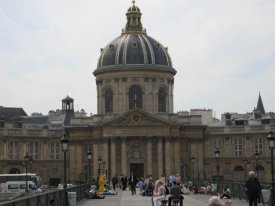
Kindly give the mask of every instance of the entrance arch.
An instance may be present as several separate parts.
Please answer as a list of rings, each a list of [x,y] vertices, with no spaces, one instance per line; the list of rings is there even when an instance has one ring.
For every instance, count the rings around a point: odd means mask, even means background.
[[[20,174],[21,173],[19,169],[17,168],[13,168],[9,170],[9,174]]]

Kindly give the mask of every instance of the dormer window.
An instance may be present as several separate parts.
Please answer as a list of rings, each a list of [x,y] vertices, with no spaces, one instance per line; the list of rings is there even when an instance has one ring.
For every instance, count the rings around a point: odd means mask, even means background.
[[[111,49],[113,49],[114,45],[110,44],[109,47]]]
[[[132,45],[135,49],[137,46],[136,41],[135,43],[134,41]]]

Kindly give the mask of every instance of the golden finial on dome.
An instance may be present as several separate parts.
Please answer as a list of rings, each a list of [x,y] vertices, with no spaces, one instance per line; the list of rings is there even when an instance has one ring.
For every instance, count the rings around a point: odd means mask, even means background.
[[[135,0],[132,0],[133,6],[135,6]]]

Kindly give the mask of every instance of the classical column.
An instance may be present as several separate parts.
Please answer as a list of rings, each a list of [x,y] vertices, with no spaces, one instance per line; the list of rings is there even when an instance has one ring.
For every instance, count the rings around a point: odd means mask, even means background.
[[[123,137],[121,140],[122,141],[121,144],[121,171],[123,175],[127,175],[127,169],[126,160],[127,162],[126,155],[127,155],[126,150],[126,141]]]
[[[151,174],[152,174],[152,166],[153,168],[152,161],[152,142],[151,138],[147,140],[147,155],[146,159],[147,163],[146,161],[147,165],[147,174],[144,175]]]
[[[111,139],[111,163],[110,167],[111,171],[111,175],[112,177],[116,175],[117,175],[116,172],[116,152],[115,143],[115,139]]]
[[[165,168],[166,166],[165,170],[166,169],[165,173],[166,171],[166,176],[170,175],[172,171],[171,170],[171,156],[170,145],[171,147],[170,143],[171,145],[170,141],[170,137],[165,137]]]
[[[96,177],[98,173],[98,154],[99,156],[98,150],[98,146],[97,142],[95,142],[91,145],[93,145],[93,152],[92,150],[93,156],[93,161],[92,172],[92,176],[95,176]]]
[[[175,160],[174,165],[175,163],[175,168],[174,168],[176,173],[181,174],[180,161],[181,161],[180,154],[181,156],[180,147],[180,143],[179,139],[175,139],[174,144],[174,152]]]
[[[163,158],[162,143],[162,138],[158,138],[158,154],[157,158],[158,164],[158,177],[162,177],[161,176],[163,173]]]

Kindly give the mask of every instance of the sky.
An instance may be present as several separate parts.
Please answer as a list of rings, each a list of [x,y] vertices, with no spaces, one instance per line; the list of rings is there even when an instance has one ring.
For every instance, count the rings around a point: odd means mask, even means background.
[[[242,113],[251,112],[257,103],[258,96],[260,91],[266,112],[275,111],[275,0],[142,0],[136,0],[136,5],[141,9],[143,26],[146,30],[148,35],[160,41],[168,50],[173,62],[173,66],[177,71],[174,88],[174,112],[200,108],[213,109],[215,115],[218,119],[223,112],[235,112]],[[97,114],[97,98],[95,78],[92,73],[96,68],[98,58],[100,54],[100,48],[104,48],[108,43],[120,35],[122,30],[125,26],[127,8],[132,5],[131,0],[102,1],[98,0],[0,0],[0,106],[11,107],[22,107],[30,116],[32,112],[40,112],[46,115],[51,110],[61,109],[61,100],[68,95],[74,99],[75,110],[83,109],[88,113]]]

